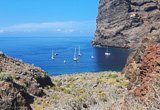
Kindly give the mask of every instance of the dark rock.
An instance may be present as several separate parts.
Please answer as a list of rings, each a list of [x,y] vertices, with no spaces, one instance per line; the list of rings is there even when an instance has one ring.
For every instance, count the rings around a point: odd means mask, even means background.
[[[83,108],[88,108],[87,104],[83,104]]]
[[[20,78],[20,76],[16,75],[15,78],[17,80],[21,79]]]
[[[0,81],[0,107],[1,110],[31,110],[30,103],[33,103],[33,97],[31,96],[22,89],[24,88],[20,86],[13,82],[10,82]]]
[[[148,34],[152,33],[153,30],[156,30],[160,28],[160,4],[159,0],[100,0],[99,5],[99,9],[97,19],[97,30],[96,28],[95,36],[92,42],[93,45],[100,46],[111,46],[127,48],[134,48],[141,44],[141,40],[145,37],[143,36],[148,36]]]
[[[30,85],[28,89],[29,93],[30,93],[35,96],[41,97],[45,95],[44,91],[40,88],[39,87],[39,86],[35,84],[31,84],[33,85]]]
[[[149,11],[153,11],[159,8],[158,7],[156,4],[150,4],[149,6],[144,8],[144,11],[149,12]]]
[[[7,56],[3,55],[0,55],[0,63],[1,71],[8,73],[10,77],[6,77],[6,78],[2,84],[0,84],[0,91],[4,89],[3,93],[0,92],[0,98],[3,100],[0,100],[0,109],[3,110],[8,110],[12,109],[19,110],[29,110],[31,109],[30,104],[33,103],[33,99],[36,95],[36,97],[41,97],[45,95],[43,88],[46,87],[50,86],[51,88],[53,85],[51,79],[46,72],[39,68],[22,62],[18,60],[16,60]],[[26,107],[24,108],[21,107]],[[14,76],[16,77],[13,77]],[[12,80],[13,79],[15,80]],[[16,82],[13,82],[14,81]],[[18,108],[19,107],[21,108]]]

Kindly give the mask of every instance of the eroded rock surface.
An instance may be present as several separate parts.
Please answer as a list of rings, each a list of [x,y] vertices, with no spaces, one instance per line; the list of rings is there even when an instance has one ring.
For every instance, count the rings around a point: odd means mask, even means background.
[[[157,91],[160,91],[160,44],[158,39],[157,38],[157,42],[148,40],[149,39],[145,38],[142,45],[140,46],[138,50],[131,54],[129,58],[125,68],[124,71],[125,74],[127,79],[129,79],[130,82],[128,88],[129,91],[127,96],[126,94],[126,103],[127,103],[125,107],[132,108],[138,107],[140,109],[156,110],[160,109],[160,92]],[[160,35],[158,38],[160,39]],[[150,42],[145,42],[148,41]],[[132,102],[132,106],[131,104]]]
[[[3,110],[31,110],[31,108],[30,104],[33,103],[33,96],[30,95],[26,92],[24,87],[17,84],[12,81],[0,81],[0,109]]]
[[[44,87],[53,86],[52,82],[50,78],[45,71],[44,71],[39,68],[32,65],[27,64],[19,60],[14,59],[7,56],[1,52],[0,53],[0,109],[2,110],[15,109],[26,110],[31,109],[30,104],[34,101],[31,101],[32,98],[37,97],[41,97],[45,95],[44,91],[43,90]]]
[[[129,48],[133,48],[138,46],[142,40],[144,36],[147,36],[154,31],[158,30],[160,27],[160,0],[100,0],[99,6],[99,10],[97,18],[97,28],[95,33],[95,37],[92,42],[93,45],[100,46],[111,46]]]

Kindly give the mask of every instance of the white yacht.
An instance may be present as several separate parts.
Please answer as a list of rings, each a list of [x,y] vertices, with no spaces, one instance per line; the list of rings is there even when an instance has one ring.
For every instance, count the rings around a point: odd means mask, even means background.
[[[94,56],[92,54],[91,58],[94,59]]]
[[[106,56],[110,56],[111,54],[108,50],[108,45],[105,53]]]
[[[91,58],[94,59],[94,52],[92,47],[92,53]]]

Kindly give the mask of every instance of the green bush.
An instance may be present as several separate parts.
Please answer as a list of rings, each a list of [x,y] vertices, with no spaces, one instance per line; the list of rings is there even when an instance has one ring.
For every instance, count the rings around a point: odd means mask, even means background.
[[[122,84],[121,85],[126,87],[130,84],[128,83],[130,82],[124,81],[120,83]]]
[[[60,90],[64,92],[65,93],[70,94],[72,92],[70,90],[64,87],[60,87]]]
[[[1,72],[0,75],[0,81],[4,81],[2,80],[8,81],[12,81],[12,78],[10,74],[3,72]]]
[[[119,76],[116,74],[109,74],[108,77],[111,78],[117,78]]]

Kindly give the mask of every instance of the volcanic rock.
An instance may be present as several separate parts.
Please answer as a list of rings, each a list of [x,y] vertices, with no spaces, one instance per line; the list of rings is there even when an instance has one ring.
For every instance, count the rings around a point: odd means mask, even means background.
[[[92,44],[96,46],[111,46],[127,48],[134,48],[140,45],[143,38],[154,31],[158,30],[160,27],[160,1],[158,0],[100,0],[99,5],[99,9],[97,19],[97,26],[94,39],[93,38]]]

